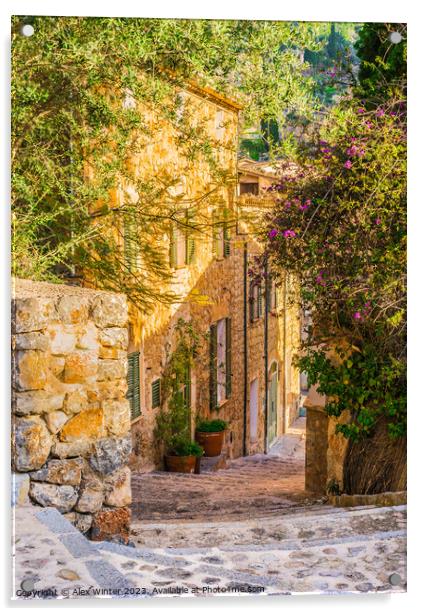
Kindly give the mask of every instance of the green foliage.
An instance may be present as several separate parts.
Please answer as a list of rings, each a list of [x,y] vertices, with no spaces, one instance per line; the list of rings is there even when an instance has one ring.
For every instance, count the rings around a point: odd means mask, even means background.
[[[359,38],[355,45],[360,62],[359,76],[360,92],[363,96],[380,99],[389,95],[395,95],[400,91],[401,97],[405,95],[407,63],[407,29],[406,24],[392,23],[365,23],[359,33]],[[389,36],[393,32],[401,33],[402,39],[399,43],[391,42]]]
[[[169,356],[162,376],[161,385],[162,396],[161,407],[156,417],[155,438],[158,443],[162,443],[168,451],[174,451],[183,443],[190,442],[191,426],[190,391],[190,370],[198,353],[203,338],[196,330],[192,322],[179,319],[175,327],[175,348]],[[175,454],[179,455],[189,455],[187,454]]]
[[[376,107],[367,109],[354,99],[334,108],[323,121],[319,133],[300,159],[297,171],[285,174],[275,189],[279,194],[279,203],[267,222],[268,255],[276,274],[286,269],[299,281],[302,307],[310,316],[299,366],[329,399],[325,410],[337,418],[345,408],[351,411],[351,421],[337,428],[347,437],[355,438],[371,434],[378,418],[385,417],[391,436],[400,436],[406,431],[406,129],[405,102],[396,98]]]
[[[189,440],[186,437],[182,436],[174,439],[172,447],[169,452],[169,455],[182,456],[192,456],[201,457],[204,453],[204,449],[196,442]]]
[[[20,17],[12,19],[12,185],[14,274],[21,277],[59,281],[64,277],[84,277],[94,284],[109,290],[125,292],[131,301],[145,311],[153,310],[158,301],[175,301],[175,296],[162,290],[172,276],[163,237],[169,232],[170,222],[180,225],[187,207],[196,207],[198,200],[212,204],[223,187],[233,186],[235,180],[220,166],[215,144],[204,126],[193,124],[190,111],[179,113],[179,92],[189,78],[236,97],[244,104],[243,121],[248,125],[272,118],[282,122],[287,109],[309,110],[313,98],[310,79],[304,74],[298,51],[302,47],[317,48],[316,29],[311,25],[282,22],[66,17],[32,17],[34,36],[24,37],[19,33]],[[170,168],[161,173],[141,178],[131,168],[131,156],[142,156],[149,144],[158,138],[158,125],[164,119],[178,132],[178,156],[188,167],[203,162],[209,169],[214,190],[189,203],[170,194],[183,178]],[[123,253],[123,219],[130,220],[132,240],[139,254],[136,264]],[[208,232],[205,221],[196,218],[190,224],[199,232]],[[158,121],[152,126],[140,108],[154,110]],[[115,188],[121,190],[121,201],[118,206],[110,195]],[[130,193],[124,188],[129,185],[134,189]],[[95,225],[92,206],[96,205]]]
[[[214,432],[220,432],[226,430],[229,424],[224,420],[220,419],[213,419],[211,420],[203,419],[198,422],[196,426],[196,430],[200,432],[207,432],[211,433]]]

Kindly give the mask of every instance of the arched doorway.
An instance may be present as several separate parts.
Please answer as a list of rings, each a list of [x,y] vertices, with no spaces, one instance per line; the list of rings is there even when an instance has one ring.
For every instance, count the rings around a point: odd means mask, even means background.
[[[268,419],[267,442],[268,449],[273,443],[277,436],[277,419],[278,397],[278,367],[277,362],[274,361],[271,365],[268,376]]]

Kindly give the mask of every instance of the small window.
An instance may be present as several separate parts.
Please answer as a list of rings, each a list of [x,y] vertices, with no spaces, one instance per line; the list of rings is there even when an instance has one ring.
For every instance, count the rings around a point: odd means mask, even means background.
[[[259,281],[251,284],[249,301],[250,303],[250,319],[252,322],[262,317],[263,313],[263,298],[262,296],[263,292],[262,285]]]
[[[139,352],[135,352],[128,355],[128,362],[127,385],[128,383],[127,398],[130,403],[131,419],[133,420],[141,415],[140,402],[140,373]]]
[[[156,380],[152,382],[151,388],[152,400],[152,409],[158,408],[160,406],[161,400],[161,381],[160,379],[156,379]]]
[[[229,257],[231,253],[231,239],[229,222],[228,217],[228,211],[224,210],[223,214],[215,213],[213,227],[213,254],[220,259]]]
[[[257,183],[240,183],[240,195],[247,194],[259,195],[259,184]]]
[[[173,223],[170,234],[170,268],[180,268],[191,264],[195,261],[196,253],[196,243],[193,219],[193,215],[191,212],[187,212],[185,216],[185,225],[180,225],[177,223]]]
[[[231,344],[231,318],[225,318],[210,326],[210,409],[217,409],[224,402],[231,397],[232,387],[232,374],[231,361],[232,357]]]

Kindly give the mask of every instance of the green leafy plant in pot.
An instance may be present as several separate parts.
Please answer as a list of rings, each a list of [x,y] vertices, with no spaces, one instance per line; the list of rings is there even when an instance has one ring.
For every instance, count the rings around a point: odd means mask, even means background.
[[[213,457],[221,455],[225,431],[228,427],[228,423],[221,419],[202,419],[197,423],[195,436],[196,440],[204,449],[204,455],[207,457]]]

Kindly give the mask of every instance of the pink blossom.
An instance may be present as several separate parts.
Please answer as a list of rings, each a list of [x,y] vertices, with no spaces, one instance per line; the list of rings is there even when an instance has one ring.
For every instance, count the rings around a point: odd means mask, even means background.
[[[283,232],[283,236],[286,238],[291,238],[296,236],[296,233],[292,230],[288,229]]]
[[[344,168],[349,169],[353,168],[352,167],[352,162],[349,160],[347,160],[344,164]]]
[[[361,320],[362,318],[361,313],[360,311],[356,311],[353,316],[354,319],[357,320]]]
[[[382,108],[378,108],[380,109],[377,109],[376,114],[377,117],[381,117],[385,115],[385,113],[383,109]]]
[[[269,239],[274,239],[278,234],[278,230],[274,228],[275,229],[271,229],[268,234]]]
[[[382,224],[381,223],[381,219],[380,218],[376,218],[375,220],[375,224],[378,225]]]
[[[365,113],[365,109],[361,107],[362,108],[358,108],[357,113],[360,114]]]

